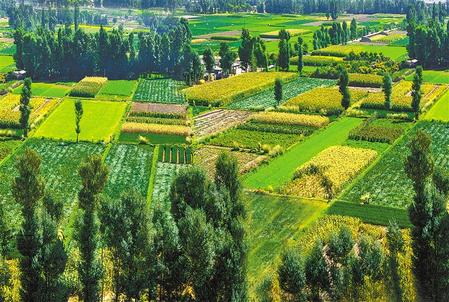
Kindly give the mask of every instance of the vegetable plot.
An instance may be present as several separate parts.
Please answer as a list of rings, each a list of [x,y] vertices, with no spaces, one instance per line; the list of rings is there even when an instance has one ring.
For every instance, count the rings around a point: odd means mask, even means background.
[[[143,102],[160,103],[181,104],[185,103],[185,99],[184,95],[180,90],[185,86],[183,82],[177,81],[170,79],[140,79],[138,86],[133,98],[134,101]]]

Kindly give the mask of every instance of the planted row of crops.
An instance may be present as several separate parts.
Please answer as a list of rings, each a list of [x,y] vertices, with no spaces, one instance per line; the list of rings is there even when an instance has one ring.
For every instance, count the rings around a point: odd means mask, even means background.
[[[435,161],[435,166],[445,169],[449,169],[449,154],[448,150],[449,132],[449,125],[444,123],[433,122],[420,122],[404,137],[377,162],[375,166],[371,169],[352,187],[347,192],[343,194],[342,199],[349,201],[358,203],[362,199],[372,204],[401,208],[407,207],[413,199],[413,191],[411,182],[407,177],[404,170],[404,163],[406,158],[409,153],[409,144],[413,136],[417,130],[422,130],[428,133],[432,138],[432,150]]]
[[[401,112],[409,112],[413,111],[412,105],[412,98],[411,93],[412,87],[412,83],[407,81],[402,81],[393,87],[392,98],[392,106],[391,110]],[[447,89],[447,86],[440,85],[426,84],[422,84],[422,91],[423,99],[421,100],[420,107],[424,108],[430,105],[437,99],[442,96]],[[385,109],[385,98],[384,94],[379,92],[380,93],[369,93],[367,97],[362,100],[361,108],[368,109]]]
[[[340,191],[346,183],[352,179],[365,167],[376,158],[377,152],[369,149],[355,148],[344,146],[333,146],[322,151],[308,162],[296,170],[292,180],[283,190],[284,193],[309,198],[320,198],[331,199]]]
[[[294,97],[300,94],[310,90],[317,87],[324,86],[329,86],[335,84],[335,81],[331,80],[321,79],[317,79],[305,77],[299,77],[292,81],[283,84],[283,98],[281,104]],[[277,102],[274,97],[274,87],[271,87],[259,93],[249,97],[237,100],[228,105],[228,108],[233,109],[245,109],[258,110],[276,106]]]
[[[139,80],[138,86],[134,95],[133,100],[140,102],[162,103],[173,104],[181,104],[185,103],[185,99],[184,94],[180,91],[184,86],[183,82],[170,79],[143,79],[143,78]]]
[[[341,105],[341,95],[337,87],[326,87],[324,88],[316,88],[291,99],[282,106],[281,105],[281,110],[292,111],[298,112],[297,111],[313,113],[319,113],[325,115],[339,115],[344,109]],[[350,89],[351,99],[351,103],[354,103],[368,95],[366,91],[357,89]]]
[[[350,132],[349,138],[355,140],[362,140],[372,142],[388,143],[391,144],[404,134],[406,128],[409,124],[407,123],[395,122],[387,120],[369,120],[364,123]]]
[[[197,85],[183,90],[189,102],[196,105],[213,106],[226,106],[232,102],[261,92],[274,85],[275,79],[279,78],[286,81],[294,79],[297,75],[296,73],[278,72],[249,72],[237,76],[233,76],[222,80],[212,81],[202,85]]]
[[[224,131],[232,127],[245,122],[252,114],[249,112],[244,111],[230,110],[219,109],[213,111],[207,112],[198,116],[194,120],[194,132],[198,137],[207,136],[216,133]]]
[[[192,162],[192,152],[190,147],[179,146],[175,145],[164,145],[160,147],[159,151],[158,158],[160,162],[178,164],[191,164]]]
[[[170,204],[168,200],[171,185],[174,179],[179,172],[184,169],[188,167],[188,165],[176,164],[170,163],[158,162],[156,169],[154,188],[152,194],[152,207],[161,207],[170,210]]]
[[[77,97],[87,97],[91,98],[95,97],[97,93],[101,90],[104,84],[106,84],[106,83],[108,79],[104,77],[85,77],[78,83],[73,87],[70,93],[70,96]]]
[[[106,193],[113,198],[117,198],[127,191],[131,188],[143,196],[147,195],[148,186],[150,174],[153,151],[152,147],[144,145],[138,145],[118,144],[112,146],[105,160],[105,162],[110,171],[107,184],[105,190]]]

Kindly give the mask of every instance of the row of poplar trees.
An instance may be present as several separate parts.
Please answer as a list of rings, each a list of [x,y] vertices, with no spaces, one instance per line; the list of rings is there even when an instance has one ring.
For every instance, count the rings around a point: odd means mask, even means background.
[[[155,204],[153,209],[149,210],[146,199],[131,190],[114,200],[102,194],[108,179],[109,170],[100,156],[90,156],[80,165],[79,174],[82,186],[78,194],[77,211],[73,234],[76,252],[71,251],[70,255],[80,254],[76,261],[77,275],[64,274],[69,257],[68,244],[61,232],[61,222],[64,215],[64,205],[47,191],[44,179],[41,175],[41,157],[31,149],[27,149],[17,160],[18,175],[12,183],[12,192],[16,202],[20,204],[23,221],[16,238],[20,272],[21,300],[29,302],[48,301],[66,301],[71,296],[79,295],[84,302],[99,301],[104,292],[103,286],[106,270],[112,281],[112,288],[108,288],[118,302],[121,296],[128,301],[146,300],[169,301],[247,301],[245,231],[243,225],[245,212],[241,197],[241,187],[238,177],[238,167],[236,159],[226,153],[221,154],[216,163],[216,173],[213,182],[198,168],[190,168],[181,172],[172,183],[169,196],[162,204]],[[103,262],[105,250],[109,253],[112,264],[106,268]],[[75,278],[79,284],[79,288],[70,288],[70,278]],[[5,224],[5,214],[0,210],[0,226]],[[3,249],[0,258],[7,257]],[[0,302],[4,298],[0,289]]]

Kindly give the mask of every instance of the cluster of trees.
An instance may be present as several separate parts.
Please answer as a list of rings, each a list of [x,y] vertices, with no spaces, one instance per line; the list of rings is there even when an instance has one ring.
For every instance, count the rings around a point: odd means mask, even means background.
[[[107,16],[93,11],[85,10],[76,10],[66,6],[52,8],[51,6],[46,7],[36,8],[30,5],[24,5],[22,4],[17,6],[11,6],[4,9],[8,18],[9,26],[14,29],[21,27],[28,29],[35,29],[38,27],[53,29],[58,25],[69,24],[73,24],[74,22],[95,25],[108,25],[108,20]]]
[[[315,242],[308,256],[304,257],[298,249],[290,249],[282,255],[281,260],[277,273],[280,288],[285,301],[321,301],[323,296],[330,301],[341,301],[343,297],[352,301],[360,301],[360,290],[368,279],[376,281],[384,279],[384,264],[385,254],[379,241],[375,241],[366,235],[362,235],[359,239],[354,238],[350,229],[343,226],[341,229],[330,235],[328,240],[323,242],[320,238]],[[396,226],[391,227],[395,232],[400,234],[400,229]]]
[[[314,49],[319,49],[324,48],[332,44],[332,45],[345,44],[349,41],[359,38],[363,36],[369,32],[369,28],[365,27],[358,31],[357,21],[353,18],[349,26],[349,28],[345,20],[341,23],[337,22],[333,22],[331,27],[326,28],[323,24],[320,29],[314,32],[313,39],[313,45]]]
[[[155,72],[170,74],[182,79],[199,79],[198,70],[200,63],[198,56],[190,46],[191,34],[186,20],[181,19],[176,26],[169,32],[161,34],[153,32],[126,35],[121,28],[107,32],[102,26],[97,34],[89,34],[79,29],[74,31],[69,27],[60,28],[57,32],[40,28],[35,32],[18,29],[14,35],[17,51],[14,57],[18,68],[25,69],[33,79],[67,79],[78,80],[87,75],[102,75],[112,78],[132,78],[142,73]]]
[[[448,15],[447,10],[440,4],[436,6],[434,2],[433,6],[417,5],[411,7],[407,14],[407,32],[409,39],[409,43],[407,47],[409,57],[418,60],[421,65],[429,67],[449,67],[449,23],[444,23],[445,17]]]
[[[7,293],[3,291],[9,286],[11,275],[4,260],[19,253],[20,282],[21,286],[20,301],[67,301],[69,296],[78,295],[85,301],[99,301],[106,271],[112,282],[111,289],[117,301],[123,297],[128,301],[144,299],[162,301],[247,301],[246,276],[246,247],[244,241],[245,234],[243,223],[245,216],[244,207],[240,198],[241,190],[236,159],[223,152],[217,161],[215,178],[212,183],[201,170],[194,168],[181,172],[173,182],[167,202],[172,207],[168,209],[163,205],[156,206],[151,216],[145,198],[132,191],[125,193],[118,199],[111,199],[102,194],[108,178],[108,169],[103,162],[101,156],[93,156],[86,159],[79,170],[82,185],[78,195],[78,210],[73,232],[76,245],[68,247],[60,232],[64,206],[47,192],[44,181],[40,173],[41,159],[34,151],[27,148],[17,162],[18,175],[12,185],[13,197],[21,205],[23,221],[15,241],[3,226],[5,217],[0,210],[0,238],[2,243],[7,242],[0,251],[0,300],[6,299]],[[79,254],[75,270],[65,274],[70,255]],[[105,262],[104,252],[108,254],[109,262]]]

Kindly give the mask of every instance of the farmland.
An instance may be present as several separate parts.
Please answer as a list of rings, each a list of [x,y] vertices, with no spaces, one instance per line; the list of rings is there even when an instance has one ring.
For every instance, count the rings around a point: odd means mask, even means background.
[[[126,107],[126,103],[98,101],[85,101],[83,103],[84,114],[81,123],[81,127],[80,140],[91,141],[109,141],[117,130]],[[75,125],[74,100],[64,100],[35,133],[35,137],[41,137],[55,139],[62,139],[72,141],[76,140]]]
[[[136,81],[118,80],[109,80],[101,89],[99,92],[98,96],[107,98],[114,97],[131,97],[134,92],[136,88],[137,83]]]
[[[151,205],[154,209],[154,207],[161,207],[169,210],[170,204],[167,200],[169,194],[171,183],[178,173],[183,169],[187,168],[188,165],[158,162],[156,170],[154,188],[152,194]]]
[[[345,57],[351,52],[359,53],[368,51],[381,53],[390,58],[394,60],[399,61],[405,57],[406,53],[406,49],[403,47],[392,46],[376,45],[374,46],[370,45],[354,44],[349,45],[334,45],[318,50],[313,51],[313,55]]]
[[[409,205],[412,200],[413,194],[411,182],[407,177],[404,170],[404,163],[405,159],[408,154],[408,146],[411,138],[418,129],[425,131],[431,136],[433,141],[432,146],[433,154],[435,161],[435,165],[445,169],[449,168],[449,154],[447,151],[447,145],[449,134],[448,124],[440,123],[421,122],[410,132],[381,158],[372,168],[341,196],[342,200],[358,203],[363,195],[368,196],[369,204],[387,206],[397,208],[404,208]],[[381,188],[389,188],[385,191]]]
[[[277,105],[274,96],[274,88],[270,88],[261,92],[249,97],[233,102],[227,106],[228,108],[241,110],[256,109],[256,110],[263,109]],[[290,81],[284,84],[283,89],[284,89],[283,98],[281,104],[294,97],[300,94],[310,90],[317,87],[324,86],[328,86],[332,85],[335,81],[329,80],[315,79],[311,78],[302,77],[297,79]]]
[[[446,92],[441,98],[428,112],[424,117],[425,120],[434,120],[446,122],[449,122],[449,92]]]
[[[108,181],[105,192],[114,198],[119,197],[131,187],[142,196],[146,197],[149,183],[152,158],[153,152],[152,148],[148,146],[130,145],[120,144],[122,145],[114,145],[109,151],[105,161],[110,170]]]
[[[101,90],[103,86],[107,82],[107,78],[101,77],[85,77],[78,83],[73,87],[70,93],[70,96],[77,97],[84,97],[91,98],[95,97],[97,93]]]
[[[52,98],[60,98],[66,96],[71,89],[72,83],[42,83],[38,82],[32,84],[33,90],[33,96],[47,97]],[[20,86],[12,91],[15,94],[20,94],[22,91],[22,87]]]
[[[166,103],[181,104],[185,103],[185,99],[183,94],[181,90],[184,86],[183,82],[176,81],[169,79],[140,79],[135,93],[133,99],[135,101],[141,102],[160,103]]]

